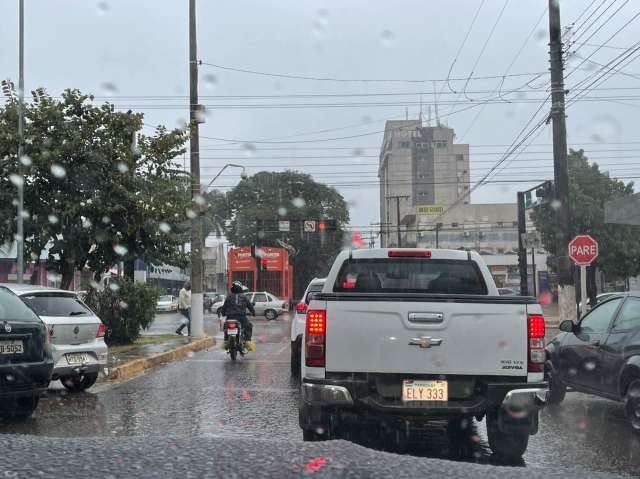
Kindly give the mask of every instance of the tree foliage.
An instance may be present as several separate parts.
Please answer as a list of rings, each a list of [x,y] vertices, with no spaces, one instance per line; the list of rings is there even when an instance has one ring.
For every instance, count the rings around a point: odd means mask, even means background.
[[[638,239],[640,227],[605,223],[604,206],[607,201],[633,193],[633,183],[626,184],[619,180],[609,177],[608,173],[601,171],[597,163],[589,161],[582,150],[571,150],[568,158],[569,164],[569,195],[570,215],[569,230],[571,238],[579,234],[588,234],[598,241],[600,254],[594,265],[603,270],[609,278],[624,278],[640,274],[640,243]],[[533,217],[536,228],[541,234],[544,247],[552,254],[556,255],[556,238],[559,231],[555,218],[555,211],[551,205],[544,205],[534,210]]]
[[[0,241],[12,241],[16,232],[16,180],[24,177],[25,233],[25,260],[39,258],[43,248],[49,251],[47,267],[62,276],[62,286],[67,288],[75,271],[88,266],[98,274],[108,270],[118,260],[124,261],[133,276],[133,261],[140,256],[150,263],[185,263],[177,248],[183,239],[185,211],[188,206],[188,179],[176,169],[173,159],[184,151],[185,133],[158,128],[153,136],[142,135],[143,115],[131,112],[117,112],[112,104],[94,105],[92,97],[75,90],[66,90],[60,99],[53,98],[40,88],[25,109],[24,156],[18,160],[17,101],[11,95],[0,111]]]
[[[344,198],[333,188],[315,181],[308,175],[290,171],[284,172],[261,172],[241,182],[228,193],[225,234],[231,243],[238,246],[245,246],[256,242],[261,246],[281,247],[279,240],[293,246],[298,254],[291,258],[294,269],[295,282],[294,289],[296,295],[301,294],[311,278],[327,274],[337,252],[341,249],[343,242],[343,226],[349,222],[349,212]],[[302,233],[301,229],[301,220],[321,218],[338,220],[338,231],[324,233]],[[274,225],[277,220],[292,220],[291,232],[281,232],[272,226],[263,229],[258,238],[258,220],[271,221],[270,225]],[[293,225],[300,225],[297,229]]]

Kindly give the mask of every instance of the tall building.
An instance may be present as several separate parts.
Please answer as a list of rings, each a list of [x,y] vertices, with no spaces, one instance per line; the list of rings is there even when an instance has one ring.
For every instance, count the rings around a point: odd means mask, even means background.
[[[427,212],[433,214],[443,211],[468,190],[470,182],[469,151],[469,144],[454,144],[455,133],[453,129],[440,125],[434,127],[422,125],[421,120],[403,120],[399,121],[387,121],[380,156],[379,168],[380,188],[380,215],[382,227],[382,246],[398,246],[399,241],[403,246],[416,246],[416,213]]]

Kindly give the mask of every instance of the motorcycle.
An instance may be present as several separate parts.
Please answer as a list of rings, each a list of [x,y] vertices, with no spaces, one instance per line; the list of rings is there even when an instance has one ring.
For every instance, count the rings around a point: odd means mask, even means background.
[[[242,324],[236,319],[226,319],[224,325],[224,329],[226,332],[228,344],[227,352],[230,356],[232,361],[235,361],[239,352],[243,357],[246,352],[246,342],[244,332],[242,328]]]

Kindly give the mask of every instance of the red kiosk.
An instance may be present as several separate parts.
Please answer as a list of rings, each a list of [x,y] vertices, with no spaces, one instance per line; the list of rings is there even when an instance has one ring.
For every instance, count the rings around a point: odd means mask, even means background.
[[[256,275],[257,264],[255,258],[251,256],[251,246],[230,249],[228,253],[228,288],[230,288],[233,281],[239,281],[253,291],[266,291],[283,300],[291,301],[293,293],[293,267],[289,263],[289,254],[285,249],[270,247],[258,247],[261,252],[260,265],[260,273]]]

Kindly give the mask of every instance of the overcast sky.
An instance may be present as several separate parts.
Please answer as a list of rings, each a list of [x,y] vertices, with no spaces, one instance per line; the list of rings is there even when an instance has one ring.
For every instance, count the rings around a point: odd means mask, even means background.
[[[432,82],[337,82],[291,79],[235,72],[204,65],[200,67],[201,103],[208,105],[208,116],[201,130],[203,176],[211,178],[223,164],[233,161],[250,165],[249,172],[293,168],[313,174],[317,180],[336,185],[351,205],[352,225],[361,230],[379,220],[376,162],[385,119],[402,119],[407,105],[410,118],[417,118],[421,91],[425,118],[434,98]],[[482,0],[313,1],[287,0],[198,0],[198,57],[205,63],[277,74],[345,79],[445,79]],[[123,108],[144,111],[147,125],[179,126],[188,116],[188,0],[26,0],[26,90],[44,86],[53,96],[70,87],[110,99]],[[441,82],[436,82],[441,120],[455,129],[459,142],[471,144],[472,181],[480,178],[501,156],[546,97],[548,74],[506,77],[502,90],[530,85],[503,97],[514,102],[476,106],[479,99],[493,94],[502,81],[498,78],[465,81],[467,77],[544,72],[548,71],[546,0],[509,0],[495,0],[486,0],[449,75],[453,91],[468,90],[466,97],[452,92]],[[640,176],[640,164],[634,159],[640,148],[637,124],[636,78],[618,73],[587,96],[608,96],[608,101],[580,101],[568,109],[569,144],[582,147],[619,176]],[[638,1],[609,0],[589,19],[589,10],[577,22],[579,41],[597,45],[609,40],[605,48],[575,44],[579,54],[603,65],[621,53],[640,38],[640,21],[633,21],[612,39],[608,39],[639,11]],[[545,126],[526,152],[513,160],[496,180],[551,178],[550,126]],[[18,81],[17,0],[1,0],[0,45],[0,76]],[[483,185],[472,195],[473,202],[514,202],[515,192],[528,186],[520,182]],[[597,71],[598,66],[575,57],[567,64],[567,89]],[[570,25],[592,1],[562,0],[562,25]],[[272,98],[276,95],[364,94],[368,93],[404,93],[408,95],[292,97]],[[216,182],[225,190],[239,182],[238,172],[232,170]],[[296,103],[338,103],[344,106],[284,108]],[[224,95],[272,96],[267,98],[215,98]],[[640,73],[640,68],[632,63],[623,69],[629,74]],[[385,106],[362,105],[368,103],[393,103]],[[247,107],[268,104],[270,108]]]

